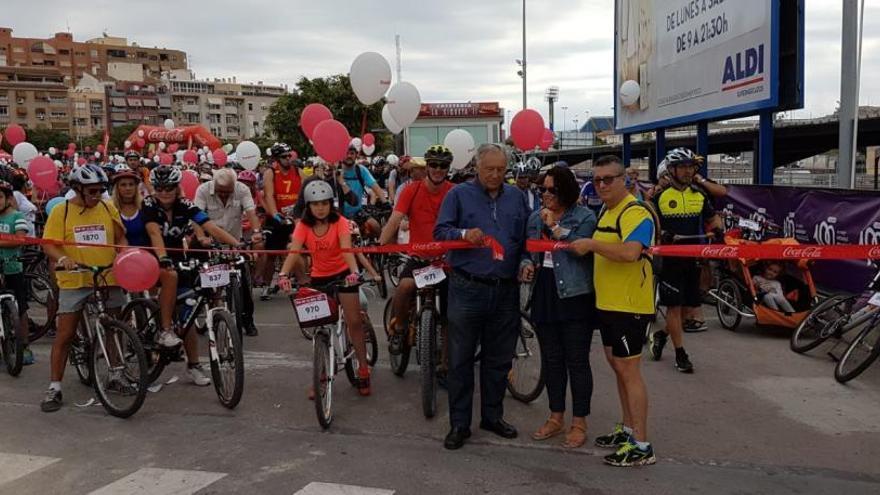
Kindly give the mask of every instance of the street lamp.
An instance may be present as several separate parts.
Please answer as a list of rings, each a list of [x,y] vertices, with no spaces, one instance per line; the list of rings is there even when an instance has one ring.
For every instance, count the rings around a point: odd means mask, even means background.
[[[566,112],[568,108],[567,106],[562,106],[561,108],[563,111],[563,127],[562,132],[565,132],[566,118]]]
[[[549,128],[552,132],[554,129],[554,103],[558,100],[559,92],[559,86],[551,86],[546,90],[545,94],[545,98],[549,103]]]

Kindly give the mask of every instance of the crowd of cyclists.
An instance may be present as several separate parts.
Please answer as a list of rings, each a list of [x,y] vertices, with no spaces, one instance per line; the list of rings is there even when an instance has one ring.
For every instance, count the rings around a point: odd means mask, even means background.
[[[297,286],[339,284],[338,299],[345,312],[347,329],[357,359],[356,388],[365,397],[373,392],[358,284],[365,279],[383,280],[384,274],[371,257],[345,251],[359,243],[381,245],[461,239],[482,247],[491,228],[474,227],[472,201],[486,202],[499,242],[521,244],[522,255],[512,261],[516,274],[501,270],[480,271],[492,255],[478,248],[451,261],[452,280],[442,288],[441,314],[458,311],[460,307],[446,307],[458,277],[479,288],[529,284],[551,415],[531,436],[540,441],[565,433],[564,447],[578,448],[586,441],[592,382],[588,352],[593,329],[600,329],[606,356],[616,374],[622,409],[621,420],[610,434],[596,437],[596,445],[616,450],[604,460],[619,467],[655,463],[655,457],[647,436],[647,393],[638,362],[647,339],[652,358],[660,361],[667,338],[672,338],[677,370],[691,374],[695,368],[683,346],[683,331],[703,331],[700,269],[695,260],[683,259],[659,273],[659,300],[667,308],[665,329],[647,335],[655,310],[655,283],[648,246],[679,242],[675,236],[722,236],[711,198],[726,191],[698,174],[703,158],[684,148],[670,151],[660,168],[660,184],[647,186],[615,156],[595,160],[586,182],[563,162],[544,164],[537,158],[517,155],[501,144],[481,147],[468,167],[452,170],[453,154],[442,144],[429,147],[423,157],[365,156],[361,148],[351,145],[344,161],[301,160],[289,145],[276,142],[259,168],[251,171],[232,161],[220,168],[209,163],[161,165],[130,150],[121,157],[99,157],[71,168],[59,155],[60,190],[52,197],[31,188],[25,171],[12,162],[0,166],[0,232],[33,235],[79,245],[50,243],[42,245],[58,291],[49,385],[40,409],[50,413],[63,407],[62,382],[70,348],[94,279],[77,267],[111,265],[120,247],[79,247],[84,244],[144,247],[156,256],[161,270],[153,294],[160,308],[161,329],[154,344],[167,348],[181,347],[191,382],[202,387],[212,382],[200,363],[197,333],[180,331],[176,309],[180,288],[192,282],[177,271],[178,263],[217,248],[252,251],[251,266],[242,272],[237,320],[244,336],[258,336],[253,294],[266,301],[276,292],[295,292]],[[443,255],[443,251],[407,257],[399,272],[388,333],[388,353],[398,357],[404,345],[416,288],[414,275]],[[21,275],[21,244],[2,240],[0,250],[6,289],[15,293],[21,315],[20,338],[28,342],[28,290]],[[461,374],[459,322],[444,323],[442,375],[461,394],[463,376],[473,379],[473,352],[470,375]],[[526,254],[525,238],[568,241],[568,250]],[[516,429],[485,411],[481,427],[505,437],[516,436]],[[454,423],[444,446],[458,449],[470,435],[469,424]],[[127,301],[110,272],[107,310],[118,311]],[[189,199],[180,183],[191,168],[201,183]],[[574,417],[568,430],[563,426],[567,389],[570,385]],[[497,363],[505,381],[510,362]],[[483,342],[484,365],[494,358]],[[33,364],[33,354],[25,348],[25,364]],[[290,250],[286,256],[262,252]]]

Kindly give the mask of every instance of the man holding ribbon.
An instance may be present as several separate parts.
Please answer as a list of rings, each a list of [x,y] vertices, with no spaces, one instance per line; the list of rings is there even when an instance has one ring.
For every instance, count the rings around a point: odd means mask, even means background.
[[[451,429],[443,443],[446,449],[459,449],[471,435],[470,429],[474,386],[474,360],[477,344],[481,345],[480,379],[481,383],[481,428],[506,438],[515,438],[518,430],[503,420],[503,401],[519,328],[519,289],[516,272],[525,254],[524,245],[529,211],[523,194],[514,187],[503,183],[508,161],[507,155],[503,147],[493,144],[483,144],[477,151],[477,177],[450,190],[442,203],[433,236],[438,240],[465,240],[477,246],[484,246],[490,236],[503,246],[504,258],[498,262],[487,249],[478,248],[452,251],[448,256],[452,271],[450,281],[448,311],[449,333],[449,367],[447,380],[449,399]]]

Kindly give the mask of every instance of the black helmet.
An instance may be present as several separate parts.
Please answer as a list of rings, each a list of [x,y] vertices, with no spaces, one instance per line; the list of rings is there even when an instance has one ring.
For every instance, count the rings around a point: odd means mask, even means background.
[[[160,166],[153,169],[150,174],[150,181],[153,186],[174,186],[179,184],[182,176],[180,170],[171,166]]]
[[[292,152],[292,148],[288,144],[284,143],[275,143],[269,150],[269,155],[271,159],[278,160],[282,156],[286,154],[290,154]]]
[[[449,166],[453,160],[453,155],[450,149],[443,145],[433,145],[426,150],[424,157],[427,163],[440,163],[445,166]]]

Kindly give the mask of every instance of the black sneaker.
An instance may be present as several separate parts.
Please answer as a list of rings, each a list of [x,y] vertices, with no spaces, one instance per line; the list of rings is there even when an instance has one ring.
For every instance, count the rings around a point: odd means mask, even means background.
[[[601,448],[617,448],[629,442],[630,434],[623,429],[623,424],[617,423],[613,431],[609,434],[596,437],[595,441],[595,445]]]
[[[689,319],[684,321],[683,328],[684,332],[691,333],[695,333],[707,331],[708,329],[706,322],[692,319]]]
[[[123,396],[132,396],[137,395],[138,391],[137,385],[124,378],[123,376],[111,376],[107,385],[107,390],[111,391]]]
[[[645,450],[640,449],[634,441],[629,441],[623,445],[614,453],[604,457],[604,462],[610,465],[620,467],[626,467],[648,465],[655,464],[656,460],[652,447],[649,443]]]
[[[650,348],[651,356],[654,361],[658,361],[661,359],[663,350],[668,338],[668,336],[665,331],[659,330],[651,334],[649,338],[650,344]]]
[[[49,389],[40,405],[42,412],[53,412],[57,411],[61,408],[63,403],[62,392],[59,390]]]
[[[689,359],[689,357],[686,352],[682,351],[683,352],[676,352],[675,369],[681,372],[686,373],[693,373],[694,369],[693,365]]]
[[[258,329],[256,327],[254,323],[250,323],[250,324],[245,325],[245,335],[253,337],[259,335]]]

